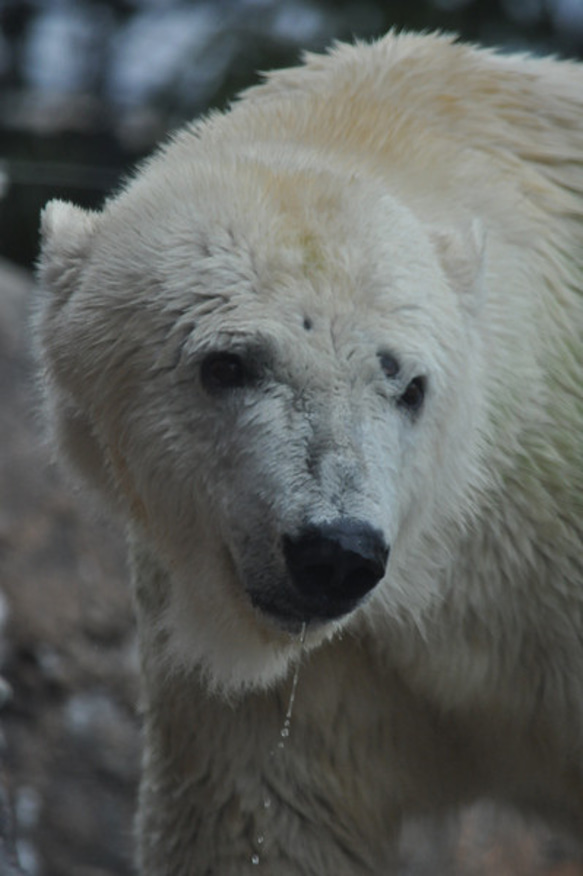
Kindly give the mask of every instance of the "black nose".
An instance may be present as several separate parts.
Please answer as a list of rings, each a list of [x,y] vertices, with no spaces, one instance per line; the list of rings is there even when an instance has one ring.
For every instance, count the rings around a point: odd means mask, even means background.
[[[337,521],[304,529],[297,537],[284,537],[284,553],[288,569],[297,594],[302,598],[306,612],[314,615],[332,618],[350,611],[384,576],[389,553],[389,549],[381,532],[366,523],[350,519],[342,519]]]

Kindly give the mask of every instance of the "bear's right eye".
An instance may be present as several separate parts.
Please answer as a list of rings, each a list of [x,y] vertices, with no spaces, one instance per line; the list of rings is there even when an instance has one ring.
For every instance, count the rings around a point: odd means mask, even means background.
[[[233,353],[215,352],[206,356],[201,363],[201,379],[204,387],[210,394],[232,389],[241,388],[249,382],[250,376],[246,366],[241,356]]]

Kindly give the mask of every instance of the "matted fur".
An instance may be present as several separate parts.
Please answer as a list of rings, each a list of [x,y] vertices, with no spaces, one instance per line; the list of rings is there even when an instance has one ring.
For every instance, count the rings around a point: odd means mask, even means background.
[[[145,754],[138,826],[141,872],[150,876],[240,876],[258,871],[251,857],[259,851],[263,871],[280,876],[349,876],[390,873],[393,844],[403,815],[450,807],[486,794],[553,817],[576,835],[583,835],[582,299],[583,205],[583,72],[578,64],[480,51],[441,36],[389,35],[373,45],[338,46],[327,56],[308,55],[302,68],[274,73],[229,110],[188,127],[161,149],[98,215],[56,201],[44,211],[38,328],[51,422],[61,453],[119,510],[129,529],[143,667]],[[290,673],[301,655],[298,623],[281,624],[254,606],[279,600],[290,588],[281,540],[306,526],[345,517],[370,522],[392,548],[386,576],[357,610],[331,623],[308,624],[290,743],[278,757],[271,756],[289,694]],[[260,376],[253,384],[214,396],[201,381],[201,362],[214,350],[252,357]],[[398,403],[407,383],[421,374],[428,384],[424,407],[414,416]],[[378,355],[387,352],[400,363],[397,375],[383,373]]]

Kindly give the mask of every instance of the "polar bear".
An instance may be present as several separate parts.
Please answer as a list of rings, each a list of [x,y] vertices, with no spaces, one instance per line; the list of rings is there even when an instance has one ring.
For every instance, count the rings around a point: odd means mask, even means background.
[[[38,330],[50,420],[60,452],[127,522],[141,651],[145,750],[138,818],[139,870],[148,876],[238,876],[260,872],[288,876],[350,876],[391,873],[395,840],[403,816],[450,808],[485,794],[553,818],[576,836],[583,836],[583,391],[581,377],[583,210],[583,71],[574,63],[499,54],[463,45],[444,35],[390,34],[374,44],[338,45],[327,56],[308,55],[302,67],[273,74],[228,110],[188,126],[160,149],[98,214],[55,201],[44,210]],[[284,720],[294,687],[293,717]]]

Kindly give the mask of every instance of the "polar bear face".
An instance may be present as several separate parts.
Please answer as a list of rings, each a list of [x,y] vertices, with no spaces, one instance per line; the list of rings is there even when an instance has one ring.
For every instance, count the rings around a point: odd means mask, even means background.
[[[479,477],[479,402],[475,323],[479,247],[474,236],[431,230],[376,182],[346,181],[321,169],[284,174],[249,161],[229,176],[223,165],[192,176],[146,173],[96,217],[57,202],[45,215],[42,279],[52,294],[43,305],[42,332],[58,436],[65,451],[84,475],[118,503],[169,574],[158,624],[166,630],[169,665],[201,668],[214,686],[229,690],[269,683],[284,673],[305,624],[308,648],[369,613],[396,617],[419,606],[428,595],[408,582],[407,569],[430,544],[443,548],[453,520],[462,520]]]

